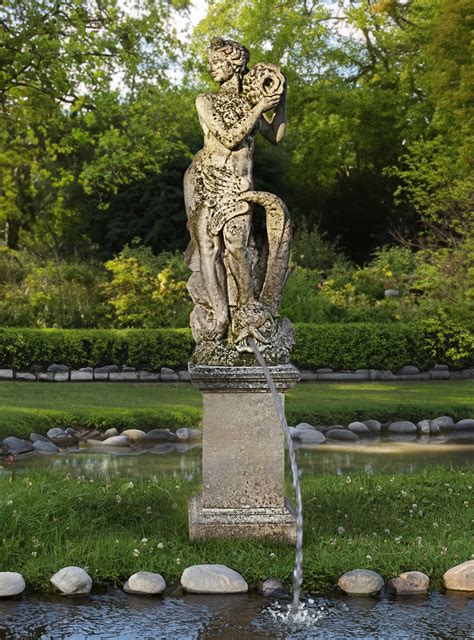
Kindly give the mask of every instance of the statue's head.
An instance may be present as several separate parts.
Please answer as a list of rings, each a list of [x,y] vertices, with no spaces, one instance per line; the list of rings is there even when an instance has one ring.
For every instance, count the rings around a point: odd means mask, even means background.
[[[236,74],[243,77],[247,70],[246,66],[250,56],[246,47],[236,41],[219,38],[214,38],[207,50],[210,71],[214,80],[221,83],[226,81]]]

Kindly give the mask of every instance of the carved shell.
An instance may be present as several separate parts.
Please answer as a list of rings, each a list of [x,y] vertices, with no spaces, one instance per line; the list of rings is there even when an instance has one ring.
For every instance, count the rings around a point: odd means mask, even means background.
[[[267,96],[282,95],[285,87],[285,79],[278,66],[267,63],[259,63],[252,68],[243,78],[242,95],[246,101],[253,105],[257,104],[263,97]]]

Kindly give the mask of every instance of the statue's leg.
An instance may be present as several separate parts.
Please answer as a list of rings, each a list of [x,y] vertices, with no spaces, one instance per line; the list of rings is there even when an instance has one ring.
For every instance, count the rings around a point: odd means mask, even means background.
[[[199,218],[200,222],[193,225],[193,236],[197,244],[200,260],[200,270],[202,283],[206,291],[209,303],[214,312],[215,322],[213,336],[209,337],[223,337],[228,329],[229,321],[229,315],[227,299],[225,287],[225,278],[224,269],[222,263],[222,240],[220,236],[211,235],[207,230],[207,210],[203,209],[202,214]]]
[[[227,260],[238,289],[238,305],[243,306],[251,302],[254,298],[253,282],[251,272],[251,267],[247,249],[251,226],[251,214],[245,214],[233,218],[226,223],[223,229],[223,234],[225,246],[227,250]]]

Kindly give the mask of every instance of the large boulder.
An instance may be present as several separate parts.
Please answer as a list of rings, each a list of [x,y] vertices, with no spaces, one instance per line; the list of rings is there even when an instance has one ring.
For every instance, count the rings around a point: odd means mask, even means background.
[[[283,583],[276,578],[272,577],[267,579],[260,585],[259,592],[265,597],[285,598],[289,595]]]
[[[15,596],[21,594],[24,590],[26,585],[23,577],[20,573],[12,572],[0,572],[0,597],[8,597]]]
[[[50,442],[50,439],[43,435],[35,432],[34,432],[30,434],[30,439],[32,443],[34,443],[38,441],[46,442]]]
[[[441,430],[450,430],[454,428],[454,421],[452,417],[448,416],[440,416],[436,418],[432,421],[432,422],[436,424],[440,427]]]
[[[107,438],[100,443],[105,446],[120,447],[127,447],[130,445],[130,441],[127,436],[122,434],[123,435],[118,435]]]
[[[117,428],[113,427],[108,429],[104,432],[104,435],[105,439],[117,436],[119,435]]]
[[[443,584],[446,589],[451,590],[470,592],[474,592],[474,560],[469,560],[453,567],[444,573],[443,578]]]
[[[145,571],[141,571],[131,575],[125,584],[124,583],[123,590],[127,593],[141,595],[157,595],[163,593],[166,587],[166,582],[160,574]]]
[[[47,435],[48,438],[51,439],[62,437],[67,437],[67,434],[62,428],[56,427],[48,430]]]
[[[322,444],[326,442],[326,437],[319,431],[315,429],[311,430],[299,431],[299,439],[302,444]]]
[[[391,579],[387,582],[387,590],[398,595],[419,595],[428,593],[429,585],[429,577],[424,573],[417,571],[410,571],[399,574],[399,576]]]
[[[429,435],[430,433],[430,420],[426,419],[425,419],[418,422],[417,423],[417,427],[419,434],[424,435]]]
[[[9,453],[16,454],[20,454],[30,452],[34,450],[34,446],[31,442],[12,436],[3,439],[3,446]]]
[[[367,426],[373,435],[380,435],[381,431],[381,423],[377,420],[371,419],[360,421],[363,422],[361,423]]]
[[[342,591],[349,595],[357,596],[374,595],[378,593],[384,586],[384,578],[379,574],[371,570],[360,569],[356,569],[343,574],[338,581],[338,585]]]
[[[388,428],[389,433],[400,434],[417,434],[417,429],[416,425],[412,422],[408,421],[397,421],[390,424],[389,429]]]
[[[53,585],[65,595],[82,595],[87,594],[91,591],[92,585],[92,580],[85,570],[76,566],[68,566],[60,570],[51,577],[50,580]]]
[[[197,429],[183,427],[176,430],[176,434],[177,438],[181,441],[196,440],[201,438],[202,434],[201,430]]]
[[[363,423],[362,422],[354,421],[356,422],[352,422],[348,425],[348,429],[354,433],[362,437],[366,437],[372,435],[372,433],[369,427]]]
[[[344,441],[357,441],[359,438],[357,434],[347,429],[341,428],[330,428],[326,433],[326,438]]]
[[[33,445],[35,450],[41,453],[52,454],[58,453],[61,450],[53,442],[37,441],[33,443]]]
[[[146,433],[142,439],[143,441],[162,442],[176,442],[178,439],[176,433],[172,432],[168,429],[153,429]]]
[[[454,425],[456,430],[459,431],[467,431],[474,430],[474,419],[464,419],[459,421]]]
[[[203,564],[201,565],[194,565],[185,569],[181,577],[181,584],[184,589],[191,593],[213,594],[232,593],[243,593],[248,591],[248,585],[240,574],[224,565],[216,564]]]
[[[133,429],[128,429],[123,431],[121,434],[123,436],[129,437],[128,438],[131,443],[140,442],[143,438],[145,436],[145,432],[139,429],[135,429],[131,428]]]

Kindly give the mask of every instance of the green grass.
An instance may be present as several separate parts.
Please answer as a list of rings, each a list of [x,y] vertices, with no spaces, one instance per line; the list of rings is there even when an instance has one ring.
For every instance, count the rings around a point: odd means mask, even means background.
[[[187,502],[198,490],[197,484],[179,480],[135,479],[131,485],[128,478],[89,480],[48,470],[25,475],[0,478],[0,539],[2,543],[0,570],[19,571],[24,575],[29,588],[52,590],[49,577],[62,566],[77,565],[87,568],[96,584],[121,585],[130,574],[140,570],[158,571],[170,583],[177,582],[183,569],[194,563],[223,563],[239,571],[252,586],[268,576],[277,576],[290,586],[295,550],[289,545],[266,542],[230,541],[189,542],[187,528]],[[356,474],[346,477],[328,475],[302,478],[305,527],[304,589],[325,591],[334,589],[341,574],[355,568],[371,568],[388,578],[406,570],[420,570],[430,575],[432,589],[438,588],[443,574],[448,568],[470,558],[473,550],[470,530],[474,515],[472,505],[473,470],[456,471],[437,467],[410,475]]]
[[[119,383],[55,383],[0,382],[0,439],[12,435],[27,437],[32,430],[44,432],[53,426],[82,426],[103,429],[113,426],[120,428],[136,427],[146,429],[161,427],[178,428],[182,426],[196,426],[201,418],[201,397],[199,392],[185,384]],[[416,420],[447,414],[458,420],[474,415],[474,381],[463,381],[453,381],[373,383],[311,383],[299,384],[287,394],[286,408],[289,423],[307,421],[316,424],[346,424],[353,420],[371,418],[383,421],[394,419]]]

